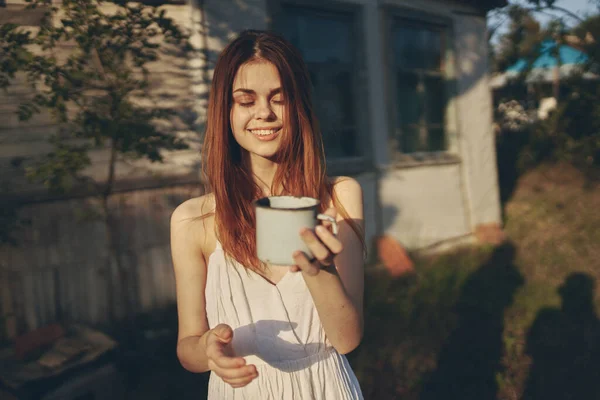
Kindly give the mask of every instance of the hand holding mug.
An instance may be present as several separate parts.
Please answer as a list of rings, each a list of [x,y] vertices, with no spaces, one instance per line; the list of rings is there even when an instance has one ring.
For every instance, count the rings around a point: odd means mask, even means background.
[[[318,209],[321,203],[318,199],[307,197],[281,196],[273,196],[260,199],[255,202],[256,234],[257,255],[260,260],[271,265],[292,267],[297,266],[298,262],[294,256],[296,251],[302,252],[309,261],[317,258],[327,263],[332,264],[323,253],[333,253],[341,251],[341,244],[335,237],[338,229],[335,209],[332,208],[319,215]],[[321,239],[315,238],[322,238],[328,250],[324,250],[317,242]],[[316,234],[312,231],[319,231],[318,226],[325,227],[325,231]],[[318,251],[318,255],[313,253],[313,249]],[[328,227],[332,228],[330,233]]]
[[[336,212],[335,208],[329,208],[323,215],[330,218],[321,218],[324,223],[315,227],[314,231],[307,228],[302,228],[299,233],[302,239],[314,257],[314,260],[309,260],[305,253],[299,250],[293,253],[293,258],[297,265],[290,267],[291,271],[295,272],[299,270],[310,276],[314,276],[319,272],[321,268],[331,266],[335,256],[343,250],[343,245],[337,236]]]

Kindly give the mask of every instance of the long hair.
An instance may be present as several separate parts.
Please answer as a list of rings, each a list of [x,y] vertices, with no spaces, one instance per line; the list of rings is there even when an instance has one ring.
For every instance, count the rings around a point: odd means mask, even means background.
[[[216,235],[225,252],[247,268],[259,269],[263,266],[256,256],[255,217],[252,202],[262,196],[261,190],[253,178],[252,171],[244,164],[243,149],[235,140],[230,123],[230,114],[233,103],[232,88],[236,73],[243,64],[255,61],[271,62],[279,72],[285,104],[283,119],[283,135],[277,155],[278,166],[271,189],[273,195],[309,196],[321,200],[320,213],[324,210],[330,198],[345,219],[350,219],[333,194],[333,188],[326,175],[323,141],[311,104],[310,79],[306,66],[298,50],[280,36],[266,31],[248,30],[243,32],[221,52],[215,67],[209,99],[207,119],[202,159],[202,168],[210,190],[213,192],[216,206],[215,213]],[[357,225],[350,221],[352,227],[364,245],[364,238]]]

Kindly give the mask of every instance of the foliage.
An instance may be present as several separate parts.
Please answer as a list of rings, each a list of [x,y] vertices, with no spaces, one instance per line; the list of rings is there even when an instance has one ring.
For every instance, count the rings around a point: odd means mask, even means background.
[[[577,166],[585,168],[595,165],[600,166],[600,105],[597,100],[600,95],[600,85],[582,81],[567,84],[571,93],[569,97],[560,103],[555,111],[551,113],[548,119],[539,121],[529,128],[529,139],[521,154],[520,165],[522,169],[526,169],[543,161],[568,161]]]
[[[496,71],[503,71],[520,59],[524,57],[531,59],[537,54],[537,50],[541,42],[542,32],[540,24],[534,17],[530,11],[518,5],[510,5],[505,11],[510,21],[508,31],[500,40],[493,62],[493,69]]]
[[[599,64],[600,66],[600,14],[599,14],[588,17],[573,29],[573,34],[579,38],[581,48],[589,57],[589,61],[586,69],[597,74],[600,72]]]
[[[568,161],[584,169],[600,164],[600,110],[597,105],[599,88],[596,82],[584,79],[582,75],[573,75],[570,79],[555,80],[552,84],[552,93],[558,101],[557,107],[547,119],[539,120],[532,119],[530,123],[520,124],[518,133],[503,130],[498,139],[499,159],[512,159],[518,164],[514,167],[521,173],[543,161]],[[568,44],[576,47],[588,54],[588,61],[582,72],[600,73],[600,47],[598,40],[600,36],[600,15],[595,15],[582,18],[558,7],[554,1],[528,1],[526,5],[520,6],[512,5],[505,10],[512,19],[508,33],[502,37],[495,55],[495,64],[498,70],[503,70],[518,59],[526,59],[529,64],[539,56],[542,41],[551,38],[559,44]],[[551,94],[548,85],[525,85],[530,67],[519,78],[495,92],[496,99],[501,102],[516,100],[528,110],[535,111],[538,100]],[[535,13],[548,10],[558,12],[557,16],[542,29],[534,17]],[[552,46],[552,56],[558,57],[559,46]],[[569,29],[565,20],[578,22],[575,27]],[[503,151],[515,152],[517,149],[519,153],[517,157],[507,154],[499,154]],[[505,117],[505,113],[498,113],[496,117]],[[505,120],[497,118],[497,122],[501,123]]]
[[[31,58],[31,54],[27,51],[26,46],[31,43],[31,33],[20,30],[18,26],[14,24],[2,24],[0,27],[0,88],[5,89],[9,86],[10,80],[14,78],[17,71]]]
[[[186,36],[166,14],[165,10],[137,3],[124,2],[120,4],[107,3],[100,0],[62,0],[59,7],[54,6],[52,0],[28,0],[30,9],[42,7],[46,10],[39,31],[30,33],[14,25],[0,25],[0,52],[2,68],[0,75],[0,87],[6,88],[20,72],[35,89],[35,95],[17,108],[20,120],[26,121],[44,110],[49,112],[57,124],[58,132],[49,139],[54,149],[42,159],[25,165],[27,175],[30,179],[41,182],[50,190],[64,192],[86,184],[101,201],[101,214],[105,225],[107,256],[107,276],[111,276],[113,261],[122,284],[127,288],[130,272],[123,263],[116,222],[108,202],[114,186],[117,158],[145,158],[153,162],[162,162],[162,151],[187,148],[186,143],[166,128],[175,111],[148,102],[149,75],[148,64],[158,59],[165,45],[176,45],[184,52],[189,49]],[[90,149],[108,149],[109,157],[106,178],[95,180],[84,175],[83,170],[91,164]],[[127,290],[122,292],[127,322],[132,324],[135,304]],[[108,284],[109,316],[114,321],[115,302],[114,288]],[[0,216],[2,220],[17,221],[15,212]]]
[[[148,63],[157,60],[162,44],[175,44],[185,46],[186,37],[171,19],[166,16],[164,10],[135,3],[127,3],[116,6],[115,12],[104,11],[101,7],[105,2],[92,0],[63,0],[60,7],[56,7],[48,0],[29,0],[29,8],[45,7],[47,11],[40,30],[35,35],[11,24],[0,26],[0,45],[3,71],[0,77],[0,85],[6,87],[18,71],[23,72],[36,90],[36,95],[18,108],[19,119],[26,121],[46,108],[60,126],[59,133],[51,138],[54,148],[42,161],[28,167],[27,174],[30,178],[41,181],[51,190],[68,191],[80,178],[81,171],[91,163],[88,152],[92,148],[110,148],[111,158],[107,182],[100,193],[105,194],[110,192],[114,177],[114,165],[117,154],[127,157],[144,157],[152,161],[162,161],[161,151],[186,148],[185,144],[173,134],[160,128],[158,122],[171,118],[174,111],[156,106],[143,107],[139,101],[145,94],[148,87]],[[54,56],[56,49],[67,44],[74,46],[69,55],[64,59]],[[39,46],[41,52],[32,51],[33,46]]]

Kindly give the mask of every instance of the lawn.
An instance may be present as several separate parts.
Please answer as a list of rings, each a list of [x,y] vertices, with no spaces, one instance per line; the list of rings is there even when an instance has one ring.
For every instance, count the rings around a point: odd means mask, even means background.
[[[441,255],[416,258],[416,274],[391,281],[382,271],[369,274],[366,287],[366,329],[364,342],[350,357],[367,399],[559,399],[600,399],[600,324],[596,311],[600,306],[600,297],[597,282],[600,275],[600,189],[569,165],[539,167],[521,178],[512,197],[505,206],[505,228],[510,240],[496,248],[486,246],[460,249]]]

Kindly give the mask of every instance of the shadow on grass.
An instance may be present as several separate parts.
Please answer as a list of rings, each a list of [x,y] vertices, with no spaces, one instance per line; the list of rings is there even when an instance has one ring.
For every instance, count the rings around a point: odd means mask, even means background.
[[[594,310],[594,278],[584,273],[572,273],[558,290],[562,300],[561,308],[547,308],[540,310],[527,336],[526,352],[533,359],[523,397],[524,400],[600,399],[600,322]]]
[[[444,343],[438,357],[436,369],[425,377],[420,398],[424,400],[443,399],[472,399],[483,400],[496,398],[497,390],[496,376],[501,370],[501,359],[503,351],[504,312],[512,303],[515,292],[525,281],[514,264],[515,250],[513,244],[507,243],[495,249],[489,260],[468,277],[462,289],[456,307],[457,323],[455,328]]]
[[[365,308],[365,337],[360,347],[348,357],[357,374],[366,399],[407,399],[475,399],[480,400],[495,399],[497,391],[496,375],[502,371],[504,312],[512,304],[514,295],[524,280],[514,263],[515,249],[510,242],[496,248],[465,248],[443,255],[416,259],[416,273],[393,280],[384,275],[369,274],[366,281]]]

